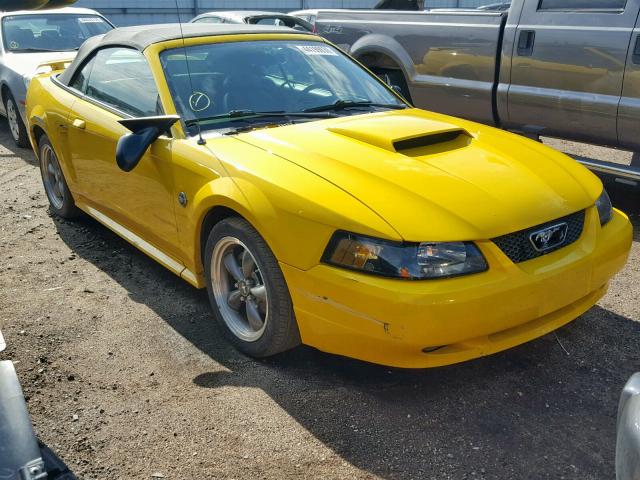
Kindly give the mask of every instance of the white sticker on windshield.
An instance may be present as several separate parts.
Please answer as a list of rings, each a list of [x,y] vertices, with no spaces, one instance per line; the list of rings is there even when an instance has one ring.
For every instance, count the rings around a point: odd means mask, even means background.
[[[84,18],[79,18],[79,21],[82,23],[102,23],[102,21],[100,18],[96,17],[88,17]]]
[[[306,55],[337,56],[339,55],[330,47],[322,45],[315,46],[307,45],[298,45],[297,48]]]

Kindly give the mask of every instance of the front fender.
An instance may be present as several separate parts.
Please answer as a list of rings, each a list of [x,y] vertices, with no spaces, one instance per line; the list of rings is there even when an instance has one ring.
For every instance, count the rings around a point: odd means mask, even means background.
[[[188,256],[194,260],[193,271],[199,274],[204,270],[201,262],[203,245],[201,246],[202,230],[206,216],[212,209],[222,207],[232,210],[250,222],[264,238],[264,234],[261,230],[261,223],[252,212],[245,197],[231,177],[220,177],[207,183],[198,190],[193,198],[192,217],[190,224],[195,228],[189,236],[192,240],[192,248],[193,255]]]
[[[201,239],[204,221],[208,213],[214,208],[223,207],[232,210],[245,219],[257,230],[279,261],[304,269],[316,265],[334,229],[328,225],[312,220],[304,215],[304,207],[295,207],[293,203],[279,201],[276,206],[263,190],[246,178],[238,177],[221,177],[204,185],[196,194],[193,200],[193,220],[191,224],[195,227],[191,237],[194,243],[192,247],[195,272],[199,275],[203,272]]]

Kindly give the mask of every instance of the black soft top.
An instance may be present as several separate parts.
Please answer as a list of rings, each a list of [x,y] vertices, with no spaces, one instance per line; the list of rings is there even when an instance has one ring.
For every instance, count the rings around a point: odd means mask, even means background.
[[[181,25],[177,24],[146,25],[118,28],[112,30],[102,35],[92,37],[83,43],[74,60],[66,70],[57,77],[62,84],[68,85],[76,70],[93,51],[101,48],[113,46],[122,46],[134,48],[143,52],[149,45],[183,38],[188,38],[223,35],[284,33],[307,34],[296,30],[284,27],[238,24],[223,24],[189,23]]]

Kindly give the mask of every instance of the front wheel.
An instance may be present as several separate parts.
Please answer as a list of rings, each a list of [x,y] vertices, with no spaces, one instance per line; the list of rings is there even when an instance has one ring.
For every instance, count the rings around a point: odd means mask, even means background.
[[[5,110],[10,131],[13,139],[17,146],[24,148],[29,147],[29,141],[27,131],[21,116],[14,98],[11,93],[7,93],[5,100]]]
[[[234,217],[223,220],[214,226],[209,235],[205,251],[205,273],[208,293],[217,321],[232,343],[242,352],[253,357],[267,357],[295,347],[301,342],[287,285],[274,255],[257,231],[244,219]]]

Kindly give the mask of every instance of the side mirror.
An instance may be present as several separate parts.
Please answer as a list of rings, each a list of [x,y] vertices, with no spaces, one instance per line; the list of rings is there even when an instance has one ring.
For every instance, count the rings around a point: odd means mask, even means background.
[[[151,144],[162,134],[168,132],[170,127],[181,118],[176,115],[167,115],[165,116],[159,116],[136,118],[119,120],[120,124],[127,128],[132,132],[121,137],[118,141],[116,148],[116,160],[119,168],[126,172],[128,172],[135,168]]]

